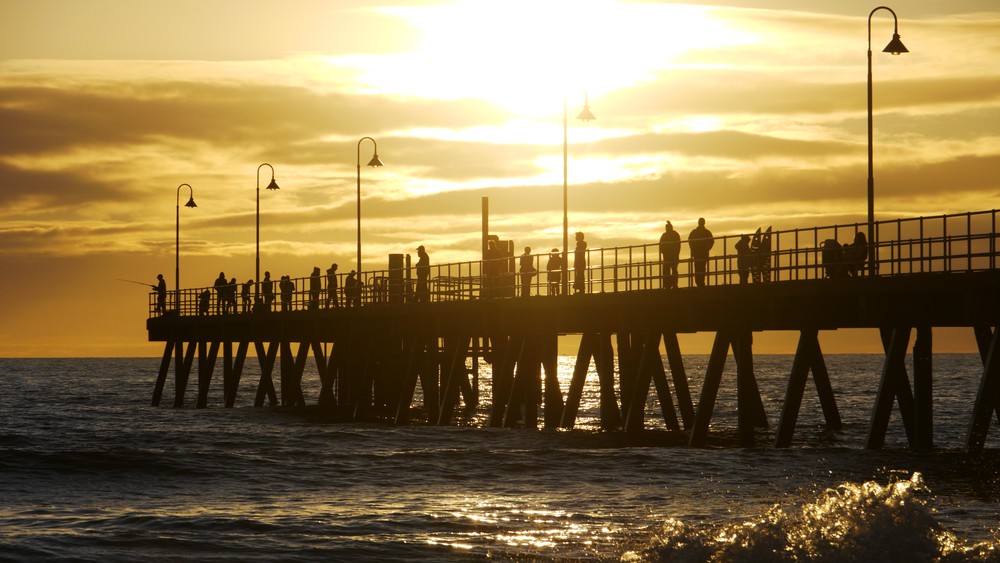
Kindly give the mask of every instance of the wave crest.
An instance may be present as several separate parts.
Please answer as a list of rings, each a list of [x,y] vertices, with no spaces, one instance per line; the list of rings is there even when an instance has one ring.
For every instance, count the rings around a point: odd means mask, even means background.
[[[909,479],[894,479],[885,486],[875,482],[845,483],[823,492],[819,498],[790,513],[776,504],[761,516],[749,521],[704,529],[700,529],[675,519],[667,520],[656,533],[647,547],[624,554],[621,559],[628,562],[651,561],[689,562],[702,561],[913,561],[1000,561],[1000,537],[995,529],[993,541],[969,544],[940,524],[919,494],[927,493],[921,473],[914,473]]]

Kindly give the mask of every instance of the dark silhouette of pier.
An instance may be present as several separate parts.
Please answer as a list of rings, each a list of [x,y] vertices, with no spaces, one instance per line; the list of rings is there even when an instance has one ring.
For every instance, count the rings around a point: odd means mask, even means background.
[[[247,357],[255,354],[262,375],[256,385],[254,405],[315,406],[332,420],[387,420],[398,424],[409,423],[418,384],[428,424],[453,424],[459,405],[477,405],[479,377],[492,377],[491,426],[573,427],[589,367],[594,364],[600,384],[600,425],[607,430],[642,431],[649,394],[655,393],[667,429],[685,433],[691,446],[705,445],[726,361],[732,356],[736,369],[738,437],[741,445],[754,446],[758,429],[768,424],[753,368],[753,333],[790,330],[799,333],[775,440],[777,447],[791,446],[799,410],[811,374],[828,429],[840,429],[840,414],[821,346],[822,331],[853,328],[877,329],[885,355],[882,371],[871,378],[877,390],[866,447],[881,448],[896,404],[911,448],[933,449],[933,328],[966,327],[983,360],[980,384],[965,446],[972,451],[982,450],[994,413],[1000,416],[1000,273],[997,256],[997,210],[878,222],[872,270],[838,261],[855,260],[850,253],[830,253],[825,241],[851,242],[868,225],[854,224],[771,232],[765,252],[754,259],[754,283],[740,283],[739,235],[715,236],[703,287],[696,287],[687,241],[682,241],[676,288],[664,272],[658,243],[588,250],[584,293],[552,296],[546,274],[547,252],[533,256],[535,276],[520,277],[521,256],[430,265],[427,295],[416,298],[416,272],[408,257],[389,255],[390,269],[361,272],[360,306],[354,307],[311,306],[309,277],[292,279],[292,297],[287,312],[258,305],[249,313],[199,314],[201,287],[178,290],[161,314],[155,292],[149,295],[148,339],[166,343],[151,403],[158,406],[173,362],[174,406],[182,406],[197,353],[197,407],[204,407],[220,356],[225,407],[234,407]],[[699,332],[716,335],[705,374],[689,374],[676,335]],[[569,390],[564,395],[557,377],[558,338],[571,333],[581,337]],[[318,397],[304,397],[301,382],[308,361],[314,362],[321,381]],[[530,296],[522,296],[521,279],[531,280]],[[905,361],[912,341],[912,374]]]

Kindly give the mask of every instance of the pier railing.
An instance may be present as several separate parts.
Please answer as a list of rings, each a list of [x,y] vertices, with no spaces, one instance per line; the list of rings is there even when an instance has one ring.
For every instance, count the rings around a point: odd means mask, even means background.
[[[351,292],[344,274],[338,274],[337,292],[330,296],[325,275],[315,282],[308,277],[290,278],[291,285],[283,299],[278,281],[274,281],[274,300],[256,307],[274,311],[299,311],[351,306],[397,305],[418,302],[437,302],[492,298],[511,298],[523,295],[548,296],[560,294],[561,285],[547,269],[549,254],[531,255],[534,272],[528,279],[519,272],[520,255],[493,261],[476,260],[431,265],[426,287],[419,281],[415,267],[361,272],[359,289]],[[997,209],[959,214],[897,219],[877,222],[874,241],[868,241],[874,257],[875,275],[882,277],[932,273],[969,272],[997,269]],[[717,235],[707,263],[705,282],[709,286],[741,283],[741,273],[746,273],[747,283],[767,283],[868,275],[868,262],[850,267],[839,246],[853,242],[857,232],[868,234],[866,222],[840,225],[771,231],[768,245],[741,259],[736,249],[741,234]],[[586,268],[577,268],[571,248],[567,270],[569,293],[576,293],[578,271],[583,273],[582,293],[613,293],[666,288],[658,240],[647,244],[590,249],[586,251]],[[242,300],[240,286],[228,287],[229,299],[214,286],[167,291],[166,313],[184,316],[230,314],[254,311],[254,304]],[[695,287],[695,271],[687,240],[681,240],[677,287]],[[149,295],[149,316],[161,316],[155,291]]]

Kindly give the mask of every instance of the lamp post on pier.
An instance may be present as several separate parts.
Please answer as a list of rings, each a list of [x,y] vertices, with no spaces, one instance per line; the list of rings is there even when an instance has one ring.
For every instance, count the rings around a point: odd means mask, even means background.
[[[367,139],[373,143],[373,156],[367,165],[373,167],[379,167],[384,165],[379,158],[377,151],[377,143],[373,138],[365,136],[359,139],[357,146],[357,196],[356,200],[357,208],[357,258],[356,256],[357,265],[356,269],[358,280],[362,279],[361,278],[361,183],[360,147],[362,142]]]
[[[563,114],[563,131],[564,135],[563,166],[563,175],[564,179],[563,192],[563,247],[562,258],[561,291],[561,295],[568,295],[568,203],[568,124],[567,101],[564,95]],[[596,119],[589,107],[589,96],[585,91],[585,99],[584,108],[577,117],[578,120],[589,121]]]
[[[179,273],[179,195],[181,188],[185,186],[189,188],[189,199],[184,207],[195,208],[197,206],[193,199],[193,189],[188,183],[183,183],[178,186],[176,192],[176,202],[175,257],[175,306],[177,309],[177,314],[181,315],[180,295],[179,290],[180,288]]]
[[[869,13],[868,20],[867,83],[867,112],[868,156],[867,210],[868,232],[868,272],[870,277],[877,274],[877,244],[874,221],[874,191],[873,168],[873,116],[872,89],[872,67],[871,26],[872,17],[878,10],[887,10],[892,14],[894,21],[894,30],[892,39],[882,51],[896,55],[908,52],[907,48],[902,44],[898,31],[898,20],[894,11],[886,6],[878,6]]]
[[[257,172],[256,193],[256,256],[254,286],[255,287],[254,296],[254,305],[258,302],[260,290],[260,251],[259,234],[260,230],[259,191],[259,177],[260,169],[264,166],[268,166],[271,171],[271,178],[270,182],[266,188],[268,190],[276,190],[280,189],[276,183],[274,177],[274,167],[268,163],[263,163],[258,166]]]

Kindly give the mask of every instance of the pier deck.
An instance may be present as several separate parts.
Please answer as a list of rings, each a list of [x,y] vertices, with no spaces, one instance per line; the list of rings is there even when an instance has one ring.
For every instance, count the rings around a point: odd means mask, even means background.
[[[346,419],[366,419],[378,414],[399,423],[406,422],[418,383],[434,424],[450,424],[457,405],[477,402],[475,380],[482,363],[490,364],[493,390],[491,426],[512,426],[515,412],[537,425],[537,406],[544,404],[544,425],[572,428],[588,368],[593,360],[601,383],[601,425],[610,430],[641,431],[646,401],[653,383],[668,428],[686,432],[690,445],[704,445],[726,359],[732,353],[737,369],[739,438],[744,445],[754,445],[754,429],[767,424],[752,367],[752,333],[793,330],[800,333],[775,445],[789,446],[807,378],[812,373],[828,428],[837,429],[841,422],[819,342],[819,331],[853,328],[878,329],[886,356],[882,373],[871,382],[879,388],[866,446],[876,449],[882,445],[893,405],[897,404],[912,448],[930,449],[933,419],[932,328],[966,327],[984,359],[980,387],[966,445],[970,450],[982,449],[994,412],[1000,416],[1000,362],[997,325],[1000,320],[1000,272],[996,256],[997,211],[883,222],[878,225],[879,240],[872,243],[879,275],[850,277],[823,252],[823,241],[851,236],[862,226],[852,225],[773,233],[765,262],[756,262],[755,283],[739,283],[741,264],[734,251],[736,237],[716,237],[706,287],[695,287],[690,259],[680,261],[680,287],[666,289],[657,245],[590,250],[583,294],[549,295],[540,255],[528,297],[520,297],[521,281],[509,259],[498,270],[481,261],[433,266],[428,302],[414,302],[414,279],[408,267],[366,273],[360,307],[326,306],[325,286],[317,301],[308,277],[294,280],[295,289],[288,302],[237,314],[198,314],[197,299],[208,287],[175,291],[165,314],[156,313],[152,294],[149,339],[166,343],[152,402],[158,406],[172,361],[175,369],[175,406],[182,406],[196,350],[198,357],[198,406],[203,406],[221,350],[226,406],[233,406],[248,351],[255,351],[262,371],[254,404],[306,405],[300,384],[305,364],[312,356],[322,381],[320,396],[309,400]],[[692,400],[677,334],[715,332],[713,348],[696,405]],[[570,392],[563,397],[555,371],[558,337],[569,333],[581,336]],[[912,375],[903,362],[914,336]],[[279,389],[271,375],[279,367]]]

